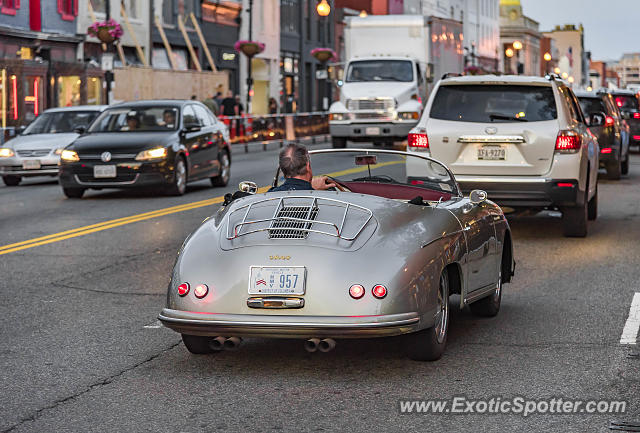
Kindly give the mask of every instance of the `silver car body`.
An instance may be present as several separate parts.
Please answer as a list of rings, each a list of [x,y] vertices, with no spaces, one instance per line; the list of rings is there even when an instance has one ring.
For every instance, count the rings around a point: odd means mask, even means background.
[[[235,200],[208,219],[184,242],[175,264],[168,289],[166,305],[158,317],[164,325],[182,334],[206,336],[317,337],[380,337],[410,333],[434,326],[439,278],[445,268],[451,267],[456,276],[450,293],[460,293],[460,307],[494,293],[498,279],[508,283],[513,273],[513,254],[509,226],[500,208],[488,200],[476,205],[453,189],[449,199],[415,205],[402,200],[352,192],[311,190],[276,192],[252,195]],[[306,289],[304,293],[274,300],[268,309],[270,296],[250,294],[250,267],[303,267],[306,272]],[[272,221],[283,201],[299,205],[315,203],[319,213],[305,238],[274,238],[260,221]],[[181,297],[177,287],[186,281],[192,286],[205,283],[211,291],[201,300],[192,291]],[[398,151],[350,149],[346,150],[324,150],[309,153],[363,152],[370,154],[395,154],[409,159],[409,153]],[[349,289],[354,283],[365,287],[366,295],[359,299],[350,297]],[[379,283],[388,289],[386,298],[378,299],[371,294],[371,288]],[[422,155],[422,160],[435,161]],[[246,236],[237,235],[245,229]]]
[[[58,176],[58,164],[60,157],[55,150],[64,148],[73,142],[80,135],[75,132],[65,132],[63,133],[51,133],[20,135],[6,142],[2,147],[13,149],[15,156],[7,158],[0,158],[0,176],[18,176],[22,177],[47,175]],[[75,111],[81,111],[85,112],[92,111],[101,112],[107,107],[103,105],[89,105],[85,106],[77,106],[47,109],[41,114]]]

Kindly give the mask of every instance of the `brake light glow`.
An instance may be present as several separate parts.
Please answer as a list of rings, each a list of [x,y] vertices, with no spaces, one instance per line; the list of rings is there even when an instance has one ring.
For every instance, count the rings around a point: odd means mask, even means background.
[[[429,143],[427,134],[423,133],[408,133],[408,146],[416,148],[427,149],[429,148]]]
[[[564,131],[560,131],[557,137],[555,148],[556,151],[562,153],[576,153],[580,149],[581,145],[581,136],[574,132],[575,131],[568,130]]]
[[[616,103],[618,107],[622,107],[623,106],[623,102],[620,98],[616,98]]]
[[[355,284],[350,287],[349,292],[350,296],[355,299],[359,299],[363,297],[365,293],[365,290],[363,286],[358,284]]]
[[[609,116],[606,116],[605,119],[605,126],[607,127],[612,126],[614,125],[614,121],[613,117]]]
[[[634,135],[633,138],[634,140],[639,141],[640,141],[640,135]]]
[[[634,112],[633,114],[633,118],[636,119],[640,119],[640,112]]]
[[[194,294],[196,298],[201,299],[205,297],[208,293],[209,289],[207,285],[205,284],[198,284],[194,289]]]
[[[573,183],[561,182],[560,182],[556,184],[558,185],[556,186],[561,187],[573,187],[574,185]]]
[[[611,154],[612,152],[612,148],[602,148],[601,151],[601,153],[606,154]]]
[[[179,285],[177,289],[179,296],[185,296],[189,293],[190,287],[189,283],[183,283]]]
[[[385,297],[387,293],[387,290],[385,286],[381,285],[375,285],[372,290],[373,295],[377,298],[381,299]]]

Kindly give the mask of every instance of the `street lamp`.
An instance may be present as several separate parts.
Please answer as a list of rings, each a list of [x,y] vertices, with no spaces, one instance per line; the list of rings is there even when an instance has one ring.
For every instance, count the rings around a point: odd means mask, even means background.
[[[555,67],[554,69],[554,73],[556,74],[560,74],[560,70],[561,71],[559,67]]]
[[[550,53],[546,52],[543,57],[545,61],[549,62],[550,60],[551,62],[552,57]]]
[[[321,0],[317,5],[316,9],[319,16],[325,17],[329,15],[331,10],[330,6],[327,2],[327,0]]]
[[[513,49],[510,47],[505,50],[505,55],[510,58],[513,57],[514,53]]]
[[[521,50],[523,47],[522,43],[519,41],[517,40],[513,42],[513,48],[516,50]]]
[[[567,79],[569,76],[567,72],[563,72],[561,76],[562,76],[563,79]]]

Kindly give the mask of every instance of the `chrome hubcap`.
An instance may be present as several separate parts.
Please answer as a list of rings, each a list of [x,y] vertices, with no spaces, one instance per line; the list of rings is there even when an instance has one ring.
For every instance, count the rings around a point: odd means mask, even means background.
[[[448,281],[443,273],[440,278],[440,284],[437,301],[438,303],[437,307],[438,311],[436,315],[435,325],[436,339],[438,343],[442,343],[446,335],[448,323],[449,306],[448,303]]]
[[[229,163],[229,159],[226,153],[224,153],[221,159],[221,176],[223,179],[227,179],[229,175],[229,169],[230,165]]]
[[[182,160],[179,160],[176,166],[176,184],[179,190],[183,190],[186,184],[186,171],[184,163]]]

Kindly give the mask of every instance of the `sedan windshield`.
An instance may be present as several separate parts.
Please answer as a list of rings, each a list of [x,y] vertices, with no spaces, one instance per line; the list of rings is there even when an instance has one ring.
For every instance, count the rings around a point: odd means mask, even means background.
[[[371,60],[367,61],[356,61],[349,64],[346,82],[388,81],[411,82],[413,79],[413,70],[411,61],[397,60]]]
[[[139,132],[162,131],[171,131],[177,129],[179,114],[178,108],[172,107],[155,106],[153,107],[126,107],[109,109],[104,112],[98,117],[89,130],[89,132]]]
[[[76,127],[87,127],[96,117],[100,113],[97,111],[70,111],[52,112],[43,113],[28,126],[22,134],[25,135],[66,133],[73,132]]]

